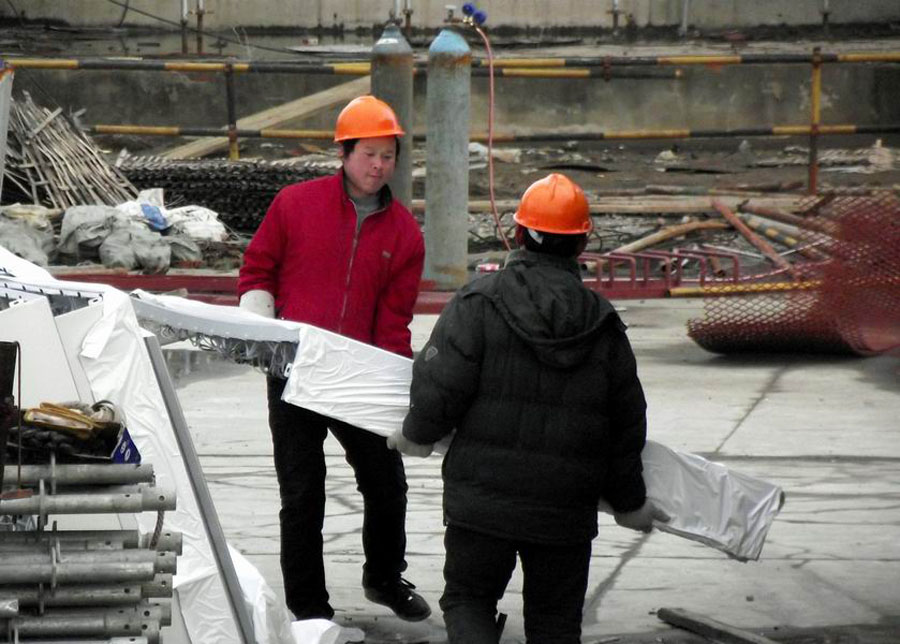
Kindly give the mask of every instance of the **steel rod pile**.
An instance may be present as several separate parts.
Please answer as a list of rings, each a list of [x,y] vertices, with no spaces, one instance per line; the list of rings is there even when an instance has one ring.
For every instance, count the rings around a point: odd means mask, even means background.
[[[10,111],[7,158],[5,170],[3,202],[24,202],[64,209],[76,205],[115,205],[134,198],[138,192],[120,171],[106,161],[97,147],[87,136],[71,125],[62,113],[62,109],[50,110],[36,104],[26,92],[22,97],[12,102]]]
[[[7,471],[0,500],[0,516],[20,517],[18,525],[30,523],[20,518],[37,516],[35,528],[0,533],[0,639],[5,635],[9,641],[37,642],[59,638],[78,642],[117,641],[159,643],[161,629],[171,623],[172,578],[182,543],[180,534],[162,530],[163,511],[175,508],[174,494],[155,487],[151,465],[117,464],[57,464],[52,459],[50,465],[25,465]],[[49,515],[64,514],[139,512],[158,511],[158,529],[151,537],[132,530],[59,530],[55,521],[51,529],[45,529]]]

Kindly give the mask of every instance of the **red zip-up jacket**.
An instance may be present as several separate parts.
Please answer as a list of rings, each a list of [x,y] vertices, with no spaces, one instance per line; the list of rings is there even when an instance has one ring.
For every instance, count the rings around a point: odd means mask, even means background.
[[[274,295],[276,317],[311,324],[408,357],[412,356],[409,329],[424,262],[424,242],[417,222],[402,204],[392,199],[386,186],[382,192],[382,208],[365,218],[358,232],[356,210],[344,187],[343,172],[334,175],[291,185],[277,194],[245,252],[238,282],[238,295],[259,288]]]

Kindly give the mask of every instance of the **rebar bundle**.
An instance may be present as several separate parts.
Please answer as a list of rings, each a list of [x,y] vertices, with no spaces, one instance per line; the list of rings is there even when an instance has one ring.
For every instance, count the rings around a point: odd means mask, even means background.
[[[117,163],[118,169],[139,189],[163,188],[167,205],[199,205],[213,210],[224,224],[237,231],[252,232],[256,230],[276,193],[282,188],[290,184],[333,173],[335,167],[310,162],[290,164],[255,160],[232,161],[219,159],[201,160],[176,160],[159,157],[129,156],[121,157]]]
[[[153,471],[150,465],[89,464],[65,465],[51,460],[50,465],[22,466],[6,471],[0,504],[0,515],[37,515],[36,528],[0,533],[0,640],[28,642],[55,640],[94,642],[101,641],[160,642],[160,628],[171,624],[171,605],[164,600],[172,598],[172,578],[181,549],[181,534],[162,531],[162,510],[174,509],[174,494],[153,487]],[[138,512],[147,510],[158,511],[157,531],[151,537],[127,530],[59,530],[55,521],[51,529],[46,529],[48,515],[65,514]]]
[[[884,352],[900,346],[900,202],[892,192],[884,192],[869,196],[829,196],[813,199],[806,204],[808,229],[816,233],[804,233],[806,240],[815,239],[816,247],[827,258],[819,262],[793,265],[795,282],[782,283],[785,288],[749,295],[746,289],[725,285],[709,288],[704,302],[705,318],[688,321],[689,336],[706,349],[720,353],[756,352],[830,353],[866,355]],[[781,270],[770,273],[756,282],[762,287],[790,277],[790,272]]]
[[[72,125],[59,108],[52,111],[36,104],[26,91],[11,103],[2,199],[4,203],[23,202],[64,209],[76,205],[115,205],[135,198],[137,191],[124,175],[104,159],[100,151],[90,138]]]

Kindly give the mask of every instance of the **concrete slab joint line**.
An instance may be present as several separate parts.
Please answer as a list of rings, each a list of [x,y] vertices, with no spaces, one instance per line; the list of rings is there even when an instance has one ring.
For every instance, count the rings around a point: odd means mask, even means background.
[[[738,431],[744,423],[765,398],[768,392],[772,390],[779,379],[789,368],[783,365],[773,373],[745,413],[735,424],[733,428],[715,449],[713,455],[717,454],[723,449],[725,445]]]

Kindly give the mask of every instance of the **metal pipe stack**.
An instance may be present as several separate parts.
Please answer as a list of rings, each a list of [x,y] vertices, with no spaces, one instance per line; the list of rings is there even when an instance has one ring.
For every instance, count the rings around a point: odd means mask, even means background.
[[[161,529],[165,510],[175,510],[175,492],[155,487],[152,466],[125,464],[56,464],[44,465],[26,465],[8,470],[0,500],[0,517],[8,516],[17,520],[11,525],[31,525],[32,529],[0,531],[0,640],[36,643],[46,641],[89,642],[151,644],[161,642],[161,629],[171,624],[172,579],[182,547],[181,534]],[[136,530],[60,530],[56,521],[47,529],[49,515],[137,513],[146,511],[159,512],[158,528],[153,535],[143,535]]]

